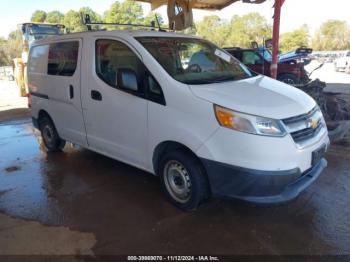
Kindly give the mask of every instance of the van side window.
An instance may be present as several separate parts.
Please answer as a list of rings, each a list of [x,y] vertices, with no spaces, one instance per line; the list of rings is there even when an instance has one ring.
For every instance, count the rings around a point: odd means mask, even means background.
[[[118,87],[117,79],[118,69],[128,69],[134,71],[136,74],[138,83],[140,87],[136,95],[154,102],[165,105],[165,101],[161,87],[154,77],[152,76],[138,57],[128,46],[121,42],[109,39],[98,39],[96,42],[96,54],[95,61],[96,73],[99,78],[111,87],[116,88]]]
[[[140,78],[142,75],[142,71],[143,69],[142,64],[139,59],[130,48],[123,43],[115,40],[104,39],[96,40],[96,72],[100,79],[109,85],[113,87],[117,87],[117,73],[119,69],[129,69],[133,70],[136,74],[140,83]]]
[[[149,100],[160,104],[165,105],[165,99],[161,88],[159,84],[156,80],[151,74],[147,73],[147,80],[148,92],[148,96]]]
[[[47,73],[50,75],[68,76],[72,76],[76,70],[78,57],[79,47],[79,41],[72,41],[70,42],[66,42],[56,43],[50,44],[49,50],[48,61],[48,66]]]
[[[49,46],[47,45],[43,45],[39,46],[35,46],[31,47],[30,54],[30,61],[28,64],[28,71],[31,73],[42,74],[46,74],[47,70],[47,60],[46,60],[48,53]]]

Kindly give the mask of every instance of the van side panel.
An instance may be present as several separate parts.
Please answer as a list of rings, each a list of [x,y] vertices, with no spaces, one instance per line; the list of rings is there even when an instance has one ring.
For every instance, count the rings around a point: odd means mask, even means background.
[[[82,43],[82,39],[71,39],[73,40],[61,41],[39,46],[33,46],[30,53],[28,71],[28,78],[29,88],[32,98],[32,116],[37,119],[40,110],[44,110],[49,114],[53,121],[60,137],[70,142],[76,143],[83,146],[87,146],[85,127],[82,112],[80,94],[80,66]],[[64,44],[64,43],[77,43],[75,50],[66,50]],[[76,68],[73,70],[74,63],[76,63]],[[59,48],[63,42],[63,48]]]
[[[48,55],[49,45],[41,45],[32,47],[30,51],[28,65],[28,83],[29,91],[31,95],[32,99],[31,108],[31,113],[33,118],[37,119],[39,114],[39,110],[44,110],[50,114],[51,110],[49,100],[48,102],[49,86],[49,80],[47,77],[47,61]]]

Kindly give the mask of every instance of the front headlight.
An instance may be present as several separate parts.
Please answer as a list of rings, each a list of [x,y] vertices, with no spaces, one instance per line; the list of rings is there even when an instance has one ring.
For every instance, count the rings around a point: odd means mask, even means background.
[[[215,105],[214,106],[215,114],[218,121],[220,125],[235,130],[252,134],[268,136],[277,136],[281,137],[287,134],[283,127],[280,121],[268,118],[236,112],[232,110]]]

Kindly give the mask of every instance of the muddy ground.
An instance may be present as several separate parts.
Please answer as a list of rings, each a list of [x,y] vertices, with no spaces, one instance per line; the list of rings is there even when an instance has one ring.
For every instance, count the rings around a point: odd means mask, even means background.
[[[274,255],[289,254],[350,254],[350,210],[349,206],[350,192],[350,149],[342,146],[332,146],[327,155],[328,167],[318,180],[297,199],[289,203],[276,206],[259,206],[233,201],[214,199],[194,213],[183,213],[168,203],[161,192],[158,178],[132,167],[90,151],[68,144],[62,153],[46,154],[39,135],[34,131],[23,100],[23,107],[18,110],[9,107],[0,117],[0,254],[165,254],[270,254]]]

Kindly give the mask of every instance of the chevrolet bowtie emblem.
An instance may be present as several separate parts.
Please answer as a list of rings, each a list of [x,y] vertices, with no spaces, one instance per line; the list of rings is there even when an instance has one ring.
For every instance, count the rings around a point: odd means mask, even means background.
[[[311,118],[306,120],[306,124],[307,128],[309,128],[316,129],[318,125],[319,121],[320,120],[312,119]]]

